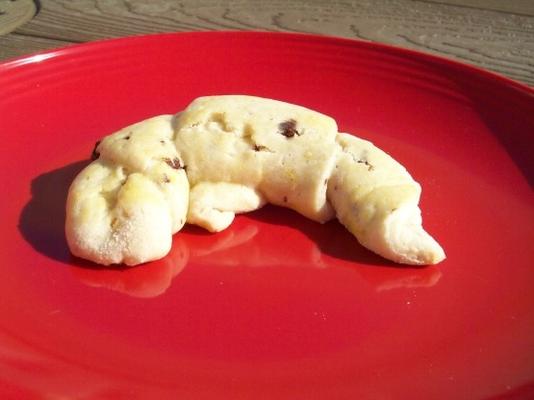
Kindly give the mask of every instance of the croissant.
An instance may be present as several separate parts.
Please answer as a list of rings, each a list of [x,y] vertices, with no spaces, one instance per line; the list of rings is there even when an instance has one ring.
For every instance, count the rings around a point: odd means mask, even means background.
[[[323,223],[335,217],[350,231],[363,246],[392,261],[409,264],[435,264],[446,258],[443,249],[422,227],[421,213],[418,205],[421,189],[402,165],[369,142],[346,133],[339,133],[336,122],[330,117],[300,106],[258,97],[234,95],[202,97],[195,100],[181,113],[155,117],[123,129],[103,139],[96,149],[98,158],[76,177],[70,188],[67,203],[66,234],[72,254],[103,264],[123,263],[133,265],[163,257],[170,249],[173,234],[180,230],[185,222],[198,225],[212,232],[224,230],[231,224],[236,214],[255,210],[267,203],[290,208],[310,219]]]

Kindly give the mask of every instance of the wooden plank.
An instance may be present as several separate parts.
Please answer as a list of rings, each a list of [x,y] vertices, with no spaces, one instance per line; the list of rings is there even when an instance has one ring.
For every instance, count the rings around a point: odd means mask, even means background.
[[[252,30],[305,32],[361,39],[385,43],[444,56],[492,70],[534,86],[534,17],[529,15],[529,3],[522,0],[506,2],[466,0],[362,0],[356,1],[292,0],[237,0],[233,1],[211,0],[188,0],[179,2],[132,0],[121,2],[49,0],[43,0],[41,10],[37,17],[17,30],[17,34],[32,37],[40,37],[63,42],[82,42],[106,38],[158,32],[212,30]]]
[[[514,0],[510,1],[502,0],[419,0],[422,1],[443,4],[456,5],[456,6],[472,8],[483,10],[490,10],[499,11],[521,15],[534,16],[534,0]]]
[[[27,36],[16,34],[11,34],[4,36],[0,36],[0,60],[6,60],[12,58],[26,55],[37,52],[66,46],[72,44],[72,42],[51,39]]]
[[[37,11],[36,3],[32,0],[20,0],[16,1],[0,0],[0,35],[6,34],[14,30],[21,25],[33,18]]]

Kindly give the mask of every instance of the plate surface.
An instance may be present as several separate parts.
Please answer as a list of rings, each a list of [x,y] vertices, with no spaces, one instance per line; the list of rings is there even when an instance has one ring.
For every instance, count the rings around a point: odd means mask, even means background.
[[[144,398],[253,399],[372,399],[385,398],[464,399],[526,398],[534,396],[534,215],[533,176],[534,90],[481,70],[418,53],[362,42],[304,35],[224,32],[154,35],[79,45],[0,64],[0,131],[3,135],[0,174],[4,192],[1,202],[0,398],[140,399]],[[321,226],[285,209],[270,207],[237,218],[229,230],[213,235],[189,226],[174,237],[172,253],[161,261],[130,269],[98,269],[69,255],[63,233],[65,196],[72,178],[85,166],[97,138],[152,115],[178,112],[198,95],[247,94],[279,99],[313,108],[337,119],[341,131],[353,132],[374,142],[404,164],[423,187],[422,206],[425,227],[444,247],[449,258],[437,266],[422,268],[398,267],[366,251],[335,221]]]

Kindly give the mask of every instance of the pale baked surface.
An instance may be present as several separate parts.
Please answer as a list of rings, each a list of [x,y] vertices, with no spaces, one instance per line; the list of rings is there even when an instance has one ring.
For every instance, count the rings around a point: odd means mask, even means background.
[[[251,211],[267,202],[290,208],[313,220],[324,222],[335,216],[326,198],[326,182],[334,165],[337,146],[336,141],[337,125],[332,118],[306,108],[273,100],[248,96],[212,96],[197,99],[181,113],[177,120],[176,148],[184,157],[193,198],[204,203],[201,211],[192,202],[187,221],[203,221],[201,225],[214,232],[226,228],[217,217],[217,211],[234,212]],[[208,196],[218,203],[218,197],[233,198],[223,208],[217,203],[210,204],[207,196],[201,200],[196,188],[200,185]],[[206,191],[208,185],[215,185],[224,191],[218,196],[214,195],[216,188]],[[220,186],[221,181],[232,185]],[[228,225],[232,218],[225,217]],[[251,197],[256,197],[256,201],[251,201]]]
[[[105,265],[122,263],[134,265],[166,256],[171,247],[173,234],[185,224],[189,193],[189,184],[179,156],[173,143],[172,115],[165,115],[152,118],[125,128],[103,139],[96,149],[99,156],[75,178],[69,190],[66,213],[66,235],[69,246],[74,255]]]
[[[126,263],[132,265],[163,257],[170,249],[172,237],[186,222],[198,225],[212,232],[224,230],[231,224],[236,213],[253,211],[268,203],[290,208],[310,219],[323,223],[336,216],[363,246],[395,262],[410,264],[434,264],[446,258],[443,249],[422,227],[421,213],[418,205],[421,189],[402,165],[371,143],[346,133],[338,133],[336,123],[332,118],[303,107],[274,100],[249,96],[230,95],[203,97],[194,100],[185,110],[174,117],[167,115],[155,117],[123,129],[103,139],[96,149],[100,156],[76,178],[69,192],[66,229],[69,245],[74,254],[102,264]]]
[[[420,210],[418,206],[421,191],[421,187],[410,175],[403,166],[370,142],[345,133],[338,133],[337,138],[340,147],[335,168],[329,181],[328,190],[328,198],[335,210],[338,219],[358,240],[362,245],[386,258],[400,263],[413,264],[434,264],[445,259],[444,251],[434,239],[423,230]]]

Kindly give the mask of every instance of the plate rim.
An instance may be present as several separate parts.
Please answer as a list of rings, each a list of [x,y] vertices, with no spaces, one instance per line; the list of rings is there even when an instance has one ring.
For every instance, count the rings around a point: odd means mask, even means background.
[[[439,55],[380,42],[368,41],[362,39],[320,34],[295,32],[279,32],[256,30],[245,31],[235,30],[203,31],[167,32],[142,34],[100,39],[90,41],[82,43],[75,43],[68,45],[30,53],[0,61],[0,75],[23,66],[37,65],[57,57],[71,57],[86,51],[97,50],[102,46],[110,48],[117,46],[122,47],[128,44],[146,40],[171,39],[179,40],[183,38],[211,36],[244,37],[277,37],[281,39],[294,39],[338,43],[360,47],[379,52],[386,52],[397,56],[429,62],[434,65],[451,69],[489,80],[494,83],[514,89],[534,99],[534,87],[501,74],[475,65]]]

